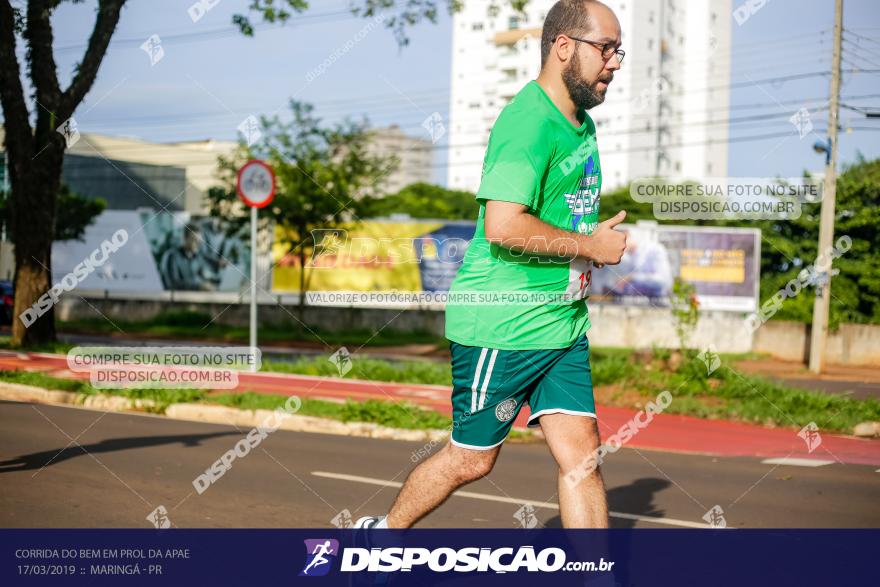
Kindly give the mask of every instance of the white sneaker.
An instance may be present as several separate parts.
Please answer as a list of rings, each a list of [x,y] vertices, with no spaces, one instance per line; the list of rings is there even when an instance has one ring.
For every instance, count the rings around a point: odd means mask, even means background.
[[[354,524],[353,528],[358,529],[368,529],[373,528],[386,517],[384,516],[366,516],[358,519]]]

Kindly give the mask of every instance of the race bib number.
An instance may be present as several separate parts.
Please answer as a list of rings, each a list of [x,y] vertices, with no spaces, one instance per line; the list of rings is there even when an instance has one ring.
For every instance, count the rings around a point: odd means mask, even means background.
[[[587,298],[590,294],[591,288],[592,270],[593,266],[592,261],[579,258],[573,259],[570,263],[569,278],[568,286],[566,291],[567,297],[573,301]]]

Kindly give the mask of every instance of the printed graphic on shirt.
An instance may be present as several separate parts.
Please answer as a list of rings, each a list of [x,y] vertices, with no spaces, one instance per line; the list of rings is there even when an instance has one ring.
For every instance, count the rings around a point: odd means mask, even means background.
[[[584,164],[584,172],[576,194],[566,194],[565,198],[571,211],[571,229],[583,234],[591,234],[596,227],[598,222],[599,198],[599,166],[595,164],[593,156],[590,156]]]

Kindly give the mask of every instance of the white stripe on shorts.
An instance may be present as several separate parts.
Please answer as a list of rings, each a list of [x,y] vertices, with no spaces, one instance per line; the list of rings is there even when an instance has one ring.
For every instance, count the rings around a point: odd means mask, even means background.
[[[477,389],[479,382],[480,374],[487,352],[488,348],[483,348],[480,355],[476,368],[474,378],[472,385],[471,412],[472,413],[476,412],[477,408]]]
[[[480,398],[478,406],[478,409],[483,409],[485,402],[487,390],[496,358],[498,353],[498,349],[493,349],[490,359],[485,378],[482,385]]]

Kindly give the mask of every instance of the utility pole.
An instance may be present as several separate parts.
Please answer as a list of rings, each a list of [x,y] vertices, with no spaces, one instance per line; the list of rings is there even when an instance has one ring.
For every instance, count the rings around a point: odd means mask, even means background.
[[[835,0],[834,38],[828,126],[828,155],[826,161],[823,195],[821,205],[819,238],[817,256],[821,256],[831,247],[834,234],[836,186],[836,166],[837,162],[839,101],[841,66],[843,9],[843,0]],[[812,373],[820,373],[822,369],[827,333],[830,304],[830,266],[827,272],[819,273],[813,312],[810,346],[809,368]]]

